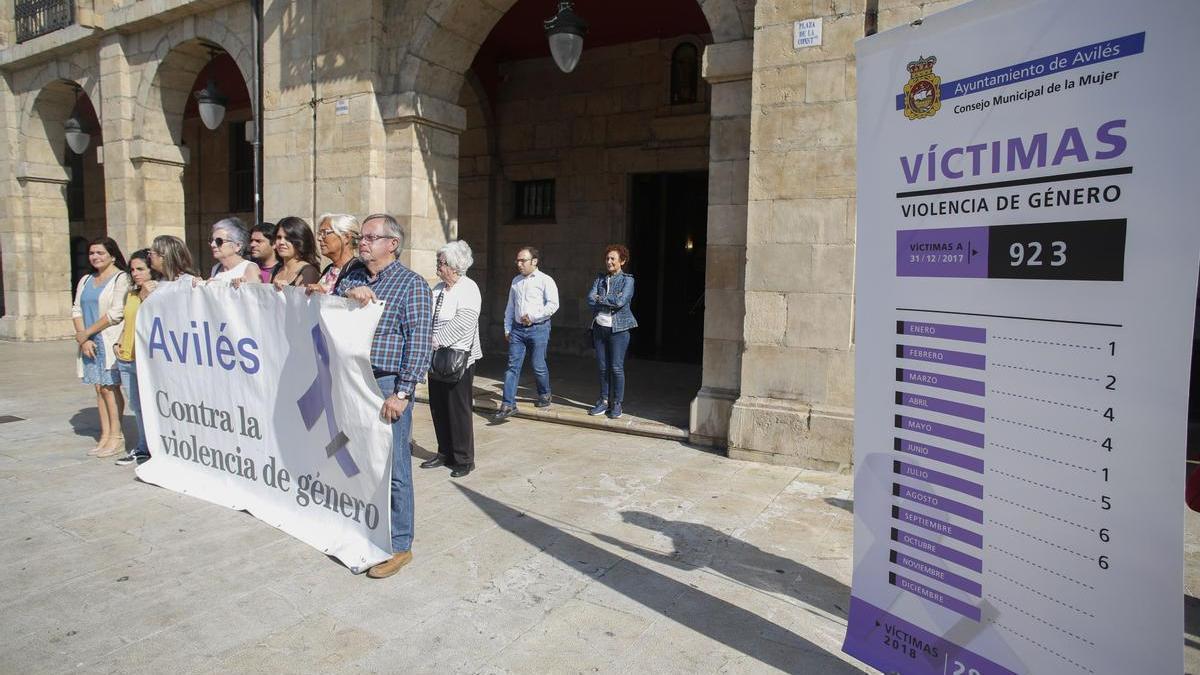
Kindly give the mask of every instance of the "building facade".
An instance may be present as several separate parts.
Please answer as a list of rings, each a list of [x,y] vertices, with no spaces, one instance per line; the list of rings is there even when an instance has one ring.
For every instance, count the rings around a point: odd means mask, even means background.
[[[227,214],[255,218],[255,140],[261,141],[261,210],[266,220],[331,212],[395,214],[409,232],[403,261],[432,278],[435,250],[448,239],[465,238],[477,253],[472,275],[485,291],[485,339],[497,343],[515,247],[532,242],[564,292],[554,348],[572,352],[590,317],[582,296],[608,242],[630,241],[644,320],[637,347],[643,357],[695,362],[701,383],[691,403],[689,434],[694,442],[725,448],[732,457],[843,471],[851,462],[854,364],[853,299],[855,220],[855,40],[959,3],[909,0],[691,0],[576,2],[576,11],[592,23],[578,69],[565,75],[550,60],[540,22],[556,10],[552,0],[390,0],[319,3],[314,0],[65,0],[59,3],[17,0],[0,4],[0,261],[4,286],[0,338],[42,341],[69,336],[72,280],[82,273],[79,244],[107,233],[129,252],[162,233],[181,236],[205,262],[208,224]],[[197,117],[194,93],[211,81],[229,98],[223,123],[210,132]],[[74,115],[92,138],[82,154],[68,150],[62,123]],[[821,19],[820,45],[796,47],[795,21]]]

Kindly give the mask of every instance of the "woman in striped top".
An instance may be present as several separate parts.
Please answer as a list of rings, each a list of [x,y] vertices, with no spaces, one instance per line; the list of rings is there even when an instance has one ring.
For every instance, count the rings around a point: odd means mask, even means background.
[[[433,289],[434,317],[433,348],[447,347],[468,352],[467,368],[458,383],[448,383],[429,379],[430,408],[438,445],[438,455],[420,464],[421,468],[450,467],[454,478],[465,476],[474,469],[472,392],[475,364],[482,356],[479,335],[479,320],[481,305],[481,293],[476,283],[465,274],[474,261],[470,247],[464,241],[452,241],[437,251],[437,272],[440,282]]]

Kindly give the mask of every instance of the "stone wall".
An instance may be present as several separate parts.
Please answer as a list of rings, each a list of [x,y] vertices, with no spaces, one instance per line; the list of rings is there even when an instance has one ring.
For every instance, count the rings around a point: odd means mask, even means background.
[[[822,0],[800,3],[777,1],[758,1],[756,8],[745,293],[746,317],[739,398],[732,408],[728,453],[735,457],[841,471],[850,467],[853,443],[854,367],[853,302],[854,285],[856,110],[854,41],[865,35],[865,0]],[[956,3],[879,1],[879,30],[906,23]],[[794,49],[793,21],[817,17],[823,20],[822,46]]]

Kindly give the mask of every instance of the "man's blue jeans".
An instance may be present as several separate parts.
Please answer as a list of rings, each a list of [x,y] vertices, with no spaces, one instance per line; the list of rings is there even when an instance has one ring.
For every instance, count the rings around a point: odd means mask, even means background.
[[[611,406],[623,403],[625,385],[624,362],[630,339],[630,330],[614,332],[611,327],[595,325],[593,329],[593,343],[596,353],[600,382],[600,400],[609,402]]]
[[[129,408],[135,416],[138,435],[137,442],[130,454],[136,457],[150,457],[146,437],[143,413],[141,407],[137,376],[136,362],[117,359],[117,368],[119,372],[122,384],[125,389]]]
[[[551,331],[550,321],[526,327],[521,324],[514,324],[509,339],[508,365],[506,370],[503,394],[503,405],[514,406],[518,382],[527,350],[531,353],[532,368],[535,376],[538,398],[550,397],[550,386],[548,370],[545,358]]]
[[[393,554],[411,550],[414,526],[414,495],[412,477],[411,452],[412,406],[411,400],[403,413],[393,424],[391,490],[390,494],[391,510],[391,536]],[[394,392],[396,376],[390,375],[375,379],[382,393],[386,398]]]

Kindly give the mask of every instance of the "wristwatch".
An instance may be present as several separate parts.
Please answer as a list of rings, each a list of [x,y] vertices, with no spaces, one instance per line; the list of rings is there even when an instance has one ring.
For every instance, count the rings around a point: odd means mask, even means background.
[[[408,393],[404,391],[398,391],[393,394],[400,400],[406,400],[408,397]]]

